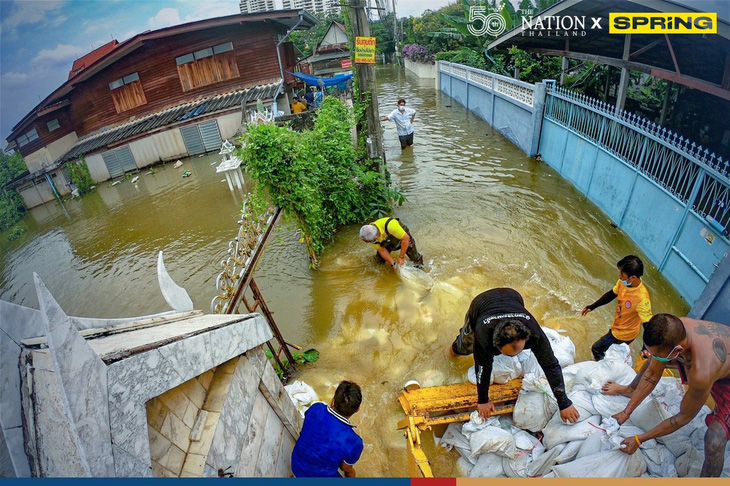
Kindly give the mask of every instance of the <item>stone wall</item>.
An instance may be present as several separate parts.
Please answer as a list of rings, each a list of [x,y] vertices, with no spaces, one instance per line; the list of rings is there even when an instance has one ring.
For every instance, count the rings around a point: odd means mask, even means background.
[[[428,64],[415,62],[410,60],[411,59],[404,58],[405,64],[405,68],[413,73],[417,76],[421,78],[425,78],[436,79],[438,74],[437,68],[436,64]]]

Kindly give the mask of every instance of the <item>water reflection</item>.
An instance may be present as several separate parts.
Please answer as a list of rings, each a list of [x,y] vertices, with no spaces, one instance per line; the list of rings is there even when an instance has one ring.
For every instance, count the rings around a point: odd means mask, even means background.
[[[424,386],[460,382],[472,360],[449,361],[446,349],[457,333],[472,297],[490,287],[511,286],[522,292],[529,310],[546,326],[565,330],[575,343],[579,360],[590,359],[590,344],[607,331],[614,311],[610,304],[582,318],[579,311],[613,286],[616,280],[616,262],[624,255],[637,252],[646,263],[645,281],[651,292],[655,312],[686,313],[688,307],[630,240],[610,224],[608,218],[547,166],[528,158],[490,126],[433,89],[433,80],[422,80],[396,69],[379,69],[381,114],[390,112],[402,96],[416,112],[414,147],[402,153],[393,124],[386,124],[385,139],[389,169],[409,200],[394,212],[412,229],[435,282],[430,291],[403,279],[374,261],[372,248],[358,240],[356,225],[342,229],[322,256],[319,271],[309,270],[306,250],[295,233],[282,226],[264,254],[255,278],[286,338],[307,348],[316,346],[321,352],[320,361],[303,369],[298,377],[312,385],[322,400],[328,401],[340,379],[354,380],[364,388],[363,409],[353,418],[367,445],[357,469],[361,476],[398,476],[406,473],[403,435],[394,426],[403,416],[396,398],[404,381],[417,378]],[[241,203],[229,191],[223,175],[214,173],[218,155],[189,158],[179,170],[168,164],[148,175],[144,170],[136,185],[126,180],[112,187],[104,182],[93,195],[66,204],[70,221],[56,203],[37,208],[20,224],[28,230],[19,240],[10,243],[0,234],[0,299],[37,308],[31,273],[37,272],[66,311],[73,315],[115,317],[155,313],[167,308],[158,288],[155,268],[157,251],[164,248],[166,265],[174,280],[188,290],[196,308],[206,311],[215,293],[215,281],[230,240],[235,236]],[[454,474],[452,456],[437,448],[429,453],[437,475]],[[184,180],[180,174],[186,168],[194,174]]]

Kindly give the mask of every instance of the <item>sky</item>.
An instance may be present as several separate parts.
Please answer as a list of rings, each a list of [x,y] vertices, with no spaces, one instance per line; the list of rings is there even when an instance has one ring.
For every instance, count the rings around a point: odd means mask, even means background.
[[[5,139],[17,123],[43,99],[66,81],[74,60],[113,39],[121,42],[139,33],[197,20],[239,13],[239,0],[0,0],[0,147],[6,147]],[[396,0],[397,16],[420,16],[426,9],[437,10],[454,0]],[[679,3],[693,4],[695,8],[711,10],[726,9],[730,0],[675,0]]]

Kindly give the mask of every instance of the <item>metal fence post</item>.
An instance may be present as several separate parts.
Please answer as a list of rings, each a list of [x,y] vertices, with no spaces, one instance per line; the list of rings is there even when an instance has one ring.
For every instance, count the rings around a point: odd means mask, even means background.
[[[666,250],[658,269],[661,273],[663,271],[671,254],[673,248],[679,238],[687,219],[692,206],[697,196],[704,181],[706,173],[704,169],[700,168],[699,173],[694,186],[685,206],[685,209],[682,218],[672,239]]]

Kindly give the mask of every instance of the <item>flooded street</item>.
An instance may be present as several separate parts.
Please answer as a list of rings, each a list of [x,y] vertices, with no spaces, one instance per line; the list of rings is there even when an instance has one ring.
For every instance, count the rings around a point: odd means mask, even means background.
[[[414,147],[401,153],[394,123],[384,122],[388,168],[409,200],[393,213],[410,227],[434,281],[431,289],[399,277],[386,266],[375,264],[373,248],[359,241],[357,225],[343,229],[322,256],[320,270],[310,271],[305,249],[293,232],[283,227],[267,248],[255,278],[287,341],[320,350],[320,361],[304,367],[297,377],[313,386],[323,401],[329,401],[337,383],[344,378],[361,384],[364,399],[361,411],[352,418],[367,446],[356,468],[360,476],[405,476],[405,439],[394,425],[404,416],[396,399],[404,381],[416,379],[424,386],[463,382],[472,358],[449,361],[446,350],[461,326],[471,298],[489,288],[506,286],[520,290],[530,311],[545,326],[566,331],[577,347],[577,360],[590,359],[590,345],[609,328],[615,305],[608,305],[582,318],[579,312],[615,285],[618,259],[630,253],[638,254],[645,262],[644,280],[651,293],[654,312],[686,313],[689,307],[629,238],[611,225],[607,217],[546,165],[527,156],[486,123],[435,90],[432,81],[389,67],[377,70],[381,116],[391,112],[400,96],[416,111]],[[105,183],[83,200],[35,208],[20,224],[28,231],[18,240],[10,243],[0,234],[0,299],[37,308],[31,273],[37,272],[67,313],[79,316],[119,317],[155,313],[168,308],[158,289],[155,266],[158,250],[164,250],[167,269],[175,281],[188,291],[197,309],[208,311],[221,261],[237,228],[241,202],[215,172],[218,154],[184,160],[184,167],[175,170],[170,163],[141,176],[136,185],[125,179],[115,187]],[[452,476],[456,454],[429,450],[436,476]],[[189,179],[180,177],[185,167],[193,173]]]

